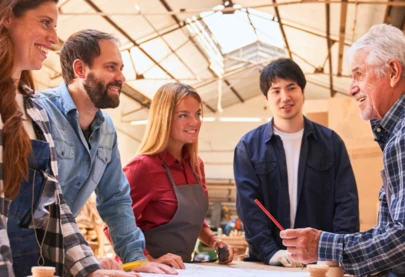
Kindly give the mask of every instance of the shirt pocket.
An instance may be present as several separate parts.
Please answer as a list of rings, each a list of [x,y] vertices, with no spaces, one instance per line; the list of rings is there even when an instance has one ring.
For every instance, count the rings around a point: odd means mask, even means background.
[[[107,165],[111,160],[112,153],[112,149],[105,147],[99,147],[97,150],[97,154],[95,159],[94,168],[94,174],[92,174],[92,178],[94,182],[98,184],[101,178],[105,171]]]
[[[73,183],[76,184],[75,180],[79,178],[81,173],[83,169],[80,165],[75,158],[75,150],[73,144],[67,142],[58,138],[54,139],[56,156],[57,156],[58,169],[58,177],[61,188],[65,186],[64,185]],[[65,193],[68,190],[64,190]],[[74,168],[74,170],[70,169]]]
[[[275,162],[265,162],[267,163],[263,163],[255,164],[254,166],[256,174],[260,175],[261,174],[266,174],[270,173],[276,169],[277,165],[277,163]]]
[[[331,190],[334,185],[334,162],[329,160],[317,159],[312,159],[307,161],[307,165],[305,175],[305,187],[311,192],[318,195],[323,192]]]
[[[55,150],[59,158],[64,159],[72,159],[74,156],[74,149],[73,145],[59,139],[54,139],[55,143]]]
[[[277,162],[264,162],[260,163],[254,164],[254,169],[257,176],[263,189],[266,190],[265,187],[270,187],[273,189],[278,189],[280,181],[279,180],[279,176],[277,168]]]

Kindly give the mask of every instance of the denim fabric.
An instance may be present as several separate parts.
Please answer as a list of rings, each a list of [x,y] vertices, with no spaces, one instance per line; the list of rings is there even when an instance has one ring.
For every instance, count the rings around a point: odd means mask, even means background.
[[[32,140],[33,153],[29,159],[29,165],[30,167],[28,180],[22,181],[21,185],[20,192],[10,205],[9,216],[7,225],[8,229],[8,234],[12,251],[13,259],[13,268],[16,277],[25,277],[31,274],[31,267],[38,265],[39,251],[39,247],[35,237],[35,233],[33,229],[28,228],[31,221],[31,209],[36,204],[42,189],[44,180],[42,171],[48,171],[50,153],[48,143],[43,141],[36,140]],[[34,199],[32,199],[32,190],[34,187]]]
[[[47,111],[51,124],[51,133],[55,143],[59,172],[59,183],[62,188],[64,198],[75,217],[93,192],[97,195],[97,206],[99,213],[103,220],[108,225],[116,254],[124,259],[124,263],[136,260],[145,259],[143,252],[145,245],[143,233],[136,225],[134,215],[131,207],[130,188],[122,169],[117,143],[117,135],[111,118],[100,110],[96,114],[91,126],[91,133],[87,143],[78,121],[78,111],[67,88],[66,84],[62,83],[59,87],[45,91],[35,101],[39,102]]]

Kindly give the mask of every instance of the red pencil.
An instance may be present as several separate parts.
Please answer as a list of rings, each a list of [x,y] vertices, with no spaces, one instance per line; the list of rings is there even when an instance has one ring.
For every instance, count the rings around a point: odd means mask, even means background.
[[[255,202],[263,211],[271,220],[281,231],[285,229],[280,225],[280,224],[269,212],[260,202],[259,200],[255,199]]]

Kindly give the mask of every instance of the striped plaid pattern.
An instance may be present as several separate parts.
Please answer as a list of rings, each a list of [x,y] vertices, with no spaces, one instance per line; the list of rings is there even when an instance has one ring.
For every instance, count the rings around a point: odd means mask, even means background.
[[[79,230],[69,208],[63,199],[62,195],[62,191],[55,177],[48,175],[41,196],[48,205],[49,213],[42,211],[35,211],[35,218],[37,218],[37,213],[43,212],[42,216],[50,220],[49,225],[47,229],[43,247],[43,253],[46,263],[57,267],[57,275],[64,276],[75,276],[80,277],[85,276],[91,272],[101,268],[94,256],[92,251],[84,239]],[[46,140],[49,144],[51,156],[51,167],[54,176],[58,176],[55,148],[50,132],[50,123],[46,111],[36,103],[31,100],[32,97],[36,97],[33,91],[29,88],[25,86],[24,91],[27,96],[24,101],[27,113],[38,126],[41,130]],[[0,196],[0,212],[3,220],[0,224],[0,244],[2,248],[9,245],[6,230],[6,222],[9,204],[4,198]],[[5,248],[6,252],[0,250],[0,276],[14,276],[11,269],[11,253],[10,249]],[[41,241],[45,233],[46,224],[41,224],[41,227],[37,229],[37,233]],[[1,268],[7,268],[3,272]],[[2,203],[6,203],[6,205],[1,205]],[[4,261],[2,266],[1,260]],[[0,185],[2,185],[1,177]],[[2,164],[0,159],[0,165]]]
[[[380,205],[377,226],[365,232],[346,235],[341,235],[324,232],[321,235],[318,248],[318,256],[319,260],[334,260],[339,261],[345,270],[349,273],[358,276],[387,276],[387,271],[401,264],[405,264],[405,148],[405,92],[389,110],[383,119],[371,121],[375,138],[383,151],[383,157],[384,169],[387,180],[391,202],[387,203],[386,193],[383,186],[379,194]]]
[[[1,249],[0,254],[0,276],[14,277],[14,273],[12,267],[12,259],[10,245],[7,233],[7,217],[10,205],[9,201],[5,199],[4,193],[0,193],[0,245]],[[3,145],[2,136],[3,122],[0,114],[0,191],[4,190],[3,181],[3,167],[2,148],[3,150],[2,143]]]

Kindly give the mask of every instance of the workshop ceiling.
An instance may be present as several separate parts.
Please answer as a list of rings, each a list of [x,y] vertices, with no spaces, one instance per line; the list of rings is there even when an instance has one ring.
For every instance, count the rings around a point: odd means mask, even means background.
[[[60,42],[49,55],[42,70],[34,75],[40,88],[56,86],[62,81],[60,75],[59,50],[68,37],[75,32],[87,28],[97,29],[113,34],[119,39],[125,65],[124,73],[128,79],[123,93],[134,100],[134,112],[146,110],[158,87],[167,82],[177,81],[193,85],[201,95],[205,103],[206,111],[214,113],[238,103],[244,102],[260,94],[258,80],[261,69],[272,60],[281,57],[290,57],[299,64],[305,73],[311,89],[306,91],[306,99],[320,99],[347,95],[350,79],[345,57],[346,49],[373,24],[390,23],[404,30],[404,1],[287,1],[274,1],[255,0],[233,1],[208,0],[200,1],[188,0],[60,0],[59,7],[60,16],[57,29]]]

